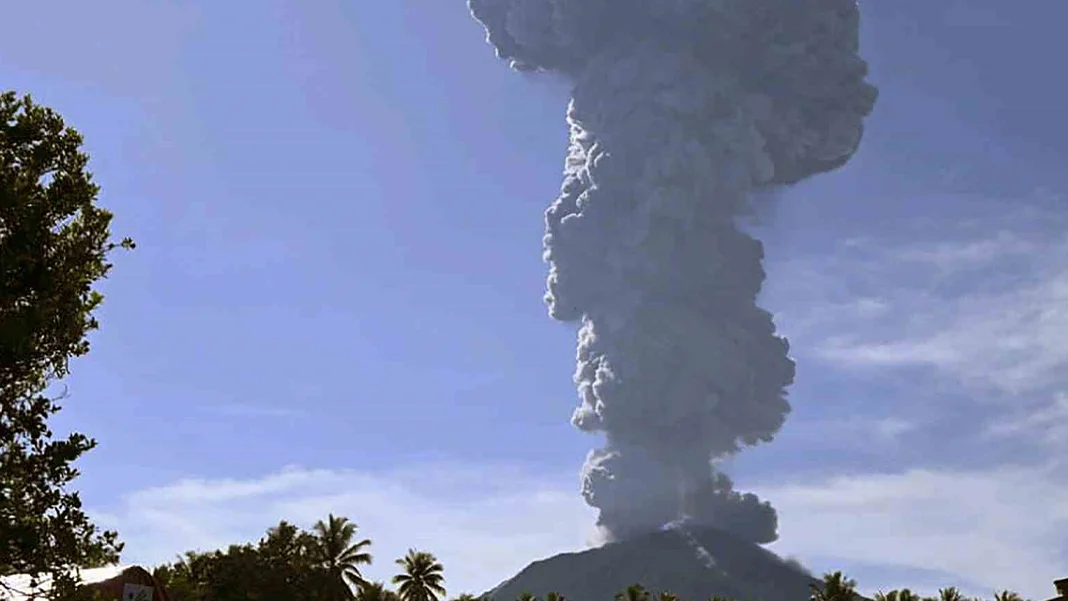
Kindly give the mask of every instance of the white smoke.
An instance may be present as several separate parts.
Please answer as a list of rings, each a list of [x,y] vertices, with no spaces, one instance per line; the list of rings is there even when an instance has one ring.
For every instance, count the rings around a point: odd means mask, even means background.
[[[611,540],[655,530],[680,515],[683,506],[694,523],[718,526],[752,542],[770,542],[778,536],[775,509],[753,495],[736,493],[728,476],[714,471],[710,461],[774,438],[791,408],[785,397],[795,373],[786,340],[776,335],[771,315],[755,304],[764,279],[763,246],[738,227],[737,218],[752,213],[751,196],[842,166],[856,151],[877,93],[865,80],[868,65],[858,56],[859,12],[854,0],[468,0],[472,13],[485,27],[498,55],[519,69],[557,72],[570,78],[574,86],[568,113],[570,144],[561,194],[546,212],[545,257],[550,266],[546,299],[554,319],[579,322],[576,380],[580,401],[571,421],[583,431],[606,433],[606,447],[591,452],[583,470],[583,496],[601,511],[599,523]]]

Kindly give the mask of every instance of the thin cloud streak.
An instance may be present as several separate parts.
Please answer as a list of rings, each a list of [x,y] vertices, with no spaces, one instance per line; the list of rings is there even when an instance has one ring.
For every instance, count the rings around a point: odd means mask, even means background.
[[[391,560],[412,546],[435,552],[445,565],[449,594],[484,592],[537,559],[585,548],[592,541],[592,513],[574,489],[574,475],[540,476],[514,465],[417,465],[388,473],[290,468],[259,478],[224,480],[183,480],[167,486],[133,492],[117,507],[94,513],[102,526],[118,528],[127,544],[124,561],[149,564],[170,560],[187,549],[207,550],[259,539],[267,528],[284,518],[306,528],[330,512],[354,519],[362,535],[372,538],[375,563],[364,571],[369,578],[387,581],[392,574]],[[936,569],[983,589],[968,592],[989,596],[994,587],[1007,587],[1040,597],[1068,560],[1063,553],[1061,532],[1068,531],[1068,491],[1054,466],[1005,466],[985,471],[939,471],[916,469],[896,474],[845,474],[807,482],[779,481],[751,487],[779,508],[782,538],[771,549],[809,563],[849,571],[857,562],[918,570]],[[479,487],[479,482],[510,482],[509,489]]]
[[[860,368],[925,367],[977,390],[1008,396],[1040,392],[1063,384],[1068,361],[1068,241],[1062,217],[1043,215],[1014,221],[1015,229],[946,231],[947,240],[880,246],[869,240],[850,241],[832,256],[806,258],[782,267],[783,277],[793,277],[783,287],[784,294],[802,294],[805,311],[793,310],[779,317],[797,350],[833,365]]]
[[[387,473],[289,468],[258,478],[209,480],[187,479],[166,486],[130,492],[118,506],[93,512],[101,526],[118,528],[127,544],[123,561],[151,565],[171,560],[187,550],[209,550],[257,540],[282,518],[306,528],[331,512],[349,517],[359,525],[359,533],[372,539],[375,563],[362,571],[369,578],[388,581],[393,574],[392,559],[402,556],[410,546],[434,552],[446,567],[450,595],[466,592],[481,593],[523,568],[530,560],[585,547],[594,517],[578,496],[572,473],[565,480],[533,475],[514,467],[497,465],[469,466],[440,464],[413,466]],[[487,487],[486,482],[510,482],[510,490]]]
[[[1064,576],[1063,570],[1068,563],[1063,533],[1068,531],[1068,489],[1059,473],[1062,466],[1006,466],[984,471],[940,471],[916,469],[894,474],[856,474],[831,476],[821,481],[756,487],[760,495],[773,501],[779,511],[782,539],[771,547],[780,554],[789,554],[830,566],[846,566],[853,562],[922,571],[936,571],[955,576],[967,594],[990,598],[994,590],[1015,589],[1031,599],[1048,597],[1052,580]],[[868,592],[896,584],[887,582],[861,582],[862,589]],[[911,583],[914,590],[924,583]]]

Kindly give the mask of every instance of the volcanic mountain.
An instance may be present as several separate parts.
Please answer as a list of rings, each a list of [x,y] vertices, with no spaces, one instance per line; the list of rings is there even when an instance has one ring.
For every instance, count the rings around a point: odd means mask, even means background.
[[[572,601],[612,601],[615,595],[636,582],[652,593],[671,592],[685,600],[704,601],[715,595],[743,601],[804,601],[811,595],[810,585],[820,582],[795,563],[787,561],[758,545],[735,538],[720,529],[674,524],[654,533],[580,552],[566,553],[532,563],[516,575],[484,594],[495,601],[513,601],[523,593],[530,593],[542,598],[552,590]]]

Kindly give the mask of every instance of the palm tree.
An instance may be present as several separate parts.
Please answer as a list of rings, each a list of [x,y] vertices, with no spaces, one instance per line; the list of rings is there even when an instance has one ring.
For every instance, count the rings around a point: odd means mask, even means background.
[[[812,590],[811,601],[855,601],[858,596],[856,589],[856,581],[846,578],[841,571],[825,574],[823,578],[822,587],[815,585],[810,585]]]
[[[439,601],[438,595],[444,595],[446,591],[443,586],[443,567],[432,553],[410,549],[403,558],[398,559],[394,562],[403,568],[403,572],[393,577],[392,582],[399,585],[398,592],[402,601]]]
[[[325,586],[326,598],[332,601],[342,601],[352,598],[354,588],[358,588],[365,583],[358,566],[372,563],[372,556],[366,549],[372,544],[368,538],[353,543],[358,526],[347,518],[334,516],[331,512],[325,522],[320,519],[313,527],[317,544],[317,556],[319,567],[325,571],[326,579]]]
[[[565,597],[554,591],[546,593],[545,601],[568,601]]]
[[[479,598],[469,593],[462,593],[450,601],[480,601]]]
[[[670,592],[661,592],[658,596],[658,601],[681,601],[679,597],[675,594]]]
[[[400,601],[397,593],[385,587],[384,583],[380,582],[365,582],[358,588],[354,601]]]
[[[873,601],[922,601],[921,597],[909,589],[892,590],[886,593],[878,592],[873,596]]]
[[[640,584],[635,584],[629,585],[624,592],[618,593],[615,596],[615,601],[650,601],[648,591]]]
[[[516,601],[538,601],[536,596],[529,592],[522,592],[516,599]]]
[[[939,589],[939,601],[966,601],[965,597],[962,595],[956,587],[945,588]]]
[[[995,593],[995,601],[1023,601],[1022,597],[1017,593],[1013,591],[1004,590],[999,593]]]

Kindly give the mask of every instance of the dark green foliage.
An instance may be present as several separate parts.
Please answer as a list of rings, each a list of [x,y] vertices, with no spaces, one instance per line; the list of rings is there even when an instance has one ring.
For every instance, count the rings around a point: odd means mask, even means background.
[[[325,589],[319,591],[325,601],[343,601],[352,597],[352,591],[363,585],[364,581],[358,566],[372,563],[373,557],[365,550],[372,544],[369,539],[354,541],[357,525],[346,518],[329,514],[327,521],[318,521],[314,526],[315,540],[319,543],[313,547],[315,560],[318,568],[326,571],[327,576],[324,581]]]
[[[650,597],[648,591],[640,584],[632,584],[623,591],[615,595],[615,601],[650,601]]]
[[[355,527],[348,519],[332,516],[315,524],[312,532],[304,532],[283,520],[255,545],[231,546],[228,550],[209,553],[188,553],[176,563],[158,567],[154,575],[179,601],[317,601],[330,598],[337,590],[329,583],[346,581],[345,571],[330,567],[346,563],[369,564],[370,556],[363,550],[371,544],[369,540],[353,543]],[[395,593],[380,582],[369,582],[360,577],[360,585],[350,591],[346,601],[435,601],[445,593],[443,567],[431,553],[410,549],[406,555],[395,562],[404,569],[392,581],[400,586]],[[616,601],[761,601],[761,597],[714,594],[682,597],[666,590],[655,592],[636,582],[613,595]],[[856,582],[835,571],[810,584],[810,601],[869,601],[856,591]],[[921,597],[907,589],[875,594],[873,601],[921,601]],[[940,590],[934,601],[981,601],[966,599],[953,587]],[[494,601],[489,594],[478,597],[464,593],[449,601]],[[994,596],[994,601],[1024,601],[1015,593],[1005,591]],[[514,596],[514,601],[542,601],[529,591]],[[570,601],[558,592],[548,591],[543,601]],[[608,601],[603,597],[581,597],[586,601]],[[367,555],[367,562],[352,558]]]
[[[399,595],[395,592],[387,588],[383,582],[369,582],[360,587],[356,595],[356,601],[400,601]],[[462,596],[453,601],[473,601],[464,598]]]
[[[820,584],[815,584],[811,585],[812,590],[811,601],[857,601],[859,596],[856,590],[856,582],[845,577],[841,571],[826,574]]]
[[[73,589],[72,568],[104,565],[116,561],[121,547],[114,532],[99,532],[83,512],[79,495],[67,487],[79,475],[72,463],[95,446],[95,441],[78,432],[56,440],[47,422],[60,408],[58,400],[45,395],[49,385],[68,375],[70,359],[89,352],[88,333],[99,326],[93,314],[104,298],[92,286],[107,275],[111,267],[106,258],[117,247],[133,248],[132,241],[111,242],[109,226],[113,214],[95,205],[99,190],[86,169],[89,157],[81,151],[82,138],[52,110],[34,104],[31,99],[9,92],[0,94],[0,576],[21,573],[54,577],[54,595],[69,595]]]
[[[355,566],[370,563],[372,557],[364,550],[371,544],[369,540],[353,542],[357,526],[346,518],[330,515],[327,520],[316,523],[312,532],[306,532],[285,521],[268,530],[266,536],[255,545],[234,545],[225,551],[206,553],[190,552],[174,563],[157,567],[153,575],[180,601],[231,601],[253,599],[261,601],[315,601],[330,600],[397,601],[396,593],[387,590],[379,583],[365,583]],[[361,584],[359,590],[348,584],[357,578]]]
[[[438,601],[440,595],[444,595],[446,591],[443,586],[443,566],[439,563],[434,555],[428,552],[409,549],[408,553],[402,558],[396,559],[396,564],[403,568],[402,572],[393,577],[393,583],[398,585],[397,591],[403,601]]]

